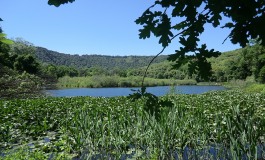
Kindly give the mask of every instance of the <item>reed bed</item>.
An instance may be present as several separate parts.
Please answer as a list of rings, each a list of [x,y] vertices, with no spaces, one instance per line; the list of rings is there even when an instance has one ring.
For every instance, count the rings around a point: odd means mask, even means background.
[[[151,114],[146,111],[146,99],[142,98],[133,102],[127,97],[103,98],[84,97],[64,98],[50,98],[4,101],[0,101],[0,124],[1,128],[0,133],[0,159],[24,154],[27,153],[27,157],[41,156],[45,159],[71,159],[74,157],[77,159],[127,159],[131,158],[136,159],[264,159],[265,109],[265,94],[249,94],[238,91],[219,91],[217,92],[211,92],[199,95],[170,95],[159,97],[159,101],[167,101],[174,105],[165,105],[159,107],[159,115]],[[27,152],[21,152],[21,148],[30,150]],[[18,149],[13,154],[14,149]]]
[[[96,75],[98,76],[78,77],[72,77],[66,76],[58,79],[58,82],[57,87],[62,88],[93,88],[112,87],[138,87],[142,86],[142,81],[143,77],[139,76],[124,77],[114,76]],[[198,83],[194,80],[190,79],[181,80],[171,79],[159,79],[151,78],[147,77],[144,82],[144,86],[161,86],[182,85],[195,85]]]

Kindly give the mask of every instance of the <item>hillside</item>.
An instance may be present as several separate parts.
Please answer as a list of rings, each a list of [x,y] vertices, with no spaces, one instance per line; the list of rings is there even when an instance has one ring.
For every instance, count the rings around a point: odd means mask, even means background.
[[[36,56],[41,62],[46,63],[57,65],[61,65],[70,66],[78,68],[86,68],[93,67],[97,66],[106,69],[121,68],[125,69],[132,68],[136,68],[146,66],[150,62],[153,57],[154,56],[116,56],[94,55],[73,55],[61,53],[54,51],[49,50],[45,48],[40,47],[36,47]],[[157,57],[154,62],[154,63],[158,63],[166,60],[167,56],[163,55],[158,57]]]
[[[244,48],[238,49],[231,51],[222,53],[219,57],[214,57],[207,59],[211,63],[212,69],[212,74],[210,78],[210,81],[222,82],[231,80],[236,79],[244,80],[248,77],[254,79],[259,82],[264,83],[265,81],[265,48],[258,45],[253,46],[248,46]],[[147,75],[148,77],[157,78],[161,78],[170,79],[168,78],[181,79],[188,78],[195,79],[198,81],[204,81],[198,75],[197,73],[191,73],[188,68],[188,64],[184,65],[177,69],[173,69],[172,66],[175,62],[163,61],[163,62],[152,64],[149,68]],[[142,75],[146,67],[142,67],[131,71],[130,75]]]

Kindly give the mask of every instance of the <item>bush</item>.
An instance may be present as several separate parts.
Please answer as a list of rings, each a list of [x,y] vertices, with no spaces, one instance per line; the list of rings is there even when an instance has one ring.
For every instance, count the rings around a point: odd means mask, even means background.
[[[263,66],[260,71],[259,74],[258,82],[259,81],[261,83],[265,83],[265,66]]]
[[[29,74],[25,72],[20,75],[13,72],[9,72],[13,74],[4,74],[0,79],[0,98],[23,98],[40,96],[41,94],[41,87],[43,82],[42,81],[40,78],[34,75]]]
[[[265,84],[253,84],[248,86],[245,88],[246,93],[247,92],[254,93],[265,93]]]

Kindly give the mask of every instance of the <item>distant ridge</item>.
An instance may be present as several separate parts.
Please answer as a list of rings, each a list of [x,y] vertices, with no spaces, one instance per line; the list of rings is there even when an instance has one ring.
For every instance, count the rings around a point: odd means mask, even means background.
[[[99,67],[105,68],[106,69],[121,68],[125,69],[132,68],[137,68],[145,66],[147,66],[153,57],[154,56],[118,56],[96,55],[73,55],[61,53],[54,51],[52,51],[42,47],[36,47],[36,56],[41,62],[46,63],[57,65],[61,65],[70,66],[78,68]],[[157,57],[153,63],[158,63],[162,62],[166,60],[168,56],[164,55],[160,55],[162,56]]]

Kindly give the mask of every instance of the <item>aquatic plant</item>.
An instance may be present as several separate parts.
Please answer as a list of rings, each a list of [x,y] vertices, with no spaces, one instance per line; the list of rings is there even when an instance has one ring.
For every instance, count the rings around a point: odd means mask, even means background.
[[[1,100],[0,103],[0,153],[6,153],[22,146],[30,148],[29,154],[38,152],[44,154],[46,158],[52,155],[89,159],[93,158],[104,159],[108,158],[119,159],[133,158],[142,159],[240,159],[261,159],[264,154],[265,114],[265,94],[250,94],[239,91],[219,91],[217,92],[211,92],[199,95],[169,95],[161,97],[157,97],[158,102],[171,102],[165,103],[152,104],[159,108],[159,114],[155,114],[149,111],[146,105],[147,99],[143,98],[133,101],[126,97],[106,98],[102,97],[44,98],[39,99],[9,100]]]

